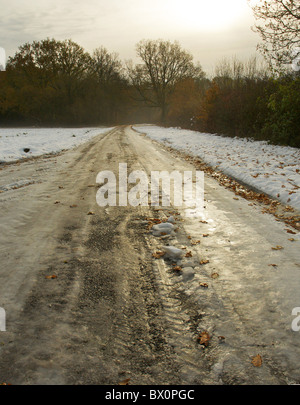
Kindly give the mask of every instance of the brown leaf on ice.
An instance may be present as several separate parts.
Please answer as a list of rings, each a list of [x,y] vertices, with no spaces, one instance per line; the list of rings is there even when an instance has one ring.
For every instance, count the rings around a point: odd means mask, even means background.
[[[208,259],[204,259],[200,261],[200,265],[204,265],[209,263],[209,260]]]
[[[49,275],[44,277],[47,279],[56,279],[57,277],[57,275]]]
[[[165,255],[165,252],[160,251],[156,251],[156,252],[152,254],[152,258],[153,257],[157,259],[159,259]]]
[[[176,265],[176,266],[173,267],[173,270],[176,271],[182,271],[182,267]]]
[[[255,356],[252,359],[251,363],[256,367],[261,367],[262,363],[262,358],[259,354]]]
[[[210,336],[208,332],[206,331],[202,331],[204,332],[201,332],[197,340],[199,340],[199,344],[204,345],[206,348],[208,345],[210,340]]]
[[[290,238],[287,240],[291,241],[295,241],[295,239],[294,238]]]
[[[91,211],[90,211],[86,214],[89,215],[95,215],[95,213]]]
[[[74,208],[78,206],[75,204],[72,205],[70,205],[70,208]]]
[[[289,229],[285,229],[287,233],[291,234],[295,234],[297,233]]]
[[[277,267],[277,264],[268,264],[268,266]]]
[[[208,284],[206,283],[200,283],[200,286],[206,288],[208,288]]]
[[[185,257],[192,257],[193,256],[191,251],[188,251],[185,255]]]
[[[217,279],[219,276],[219,274],[215,272],[211,274],[211,278],[213,279]]]
[[[129,385],[130,379],[131,378],[128,378],[118,383],[118,385]]]
[[[206,237],[210,236],[208,235],[210,234],[204,234],[201,236]]]
[[[147,219],[149,222],[153,222],[157,224],[161,223],[161,220],[157,218],[148,218]]]
[[[197,241],[191,241],[191,245],[196,245],[201,243],[201,241],[199,240],[195,240]]]
[[[275,246],[277,247],[272,247],[272,250],[279,250],[283,249],[283,247],[279,245]]]

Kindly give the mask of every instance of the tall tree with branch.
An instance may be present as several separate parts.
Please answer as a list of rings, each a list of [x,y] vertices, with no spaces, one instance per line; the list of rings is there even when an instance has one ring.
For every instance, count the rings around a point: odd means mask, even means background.
[[[141,101],[145,102],[149,107],[158,107],[161,111],[161,123],[165,122],[170,97],[174,90],[176,83],[187,78],[203,77],[203,72],[200,66],[195,66],[193,62],[193,58],[191,54],[181,48],[178,42],[172,43],[170,41],[156,40],[141,40],[136,47],[137,54],[144,63],[135,65],[129,64],[127,65],[129,76],[133,85],[136,89]]]
[[[263,42],[257,46],[266,58],[273,69],[277,70],[282,68],[288,64],[293,64],[294,70],[298,70],[298,66],[294,62],[299,60],[300,52],[300,0],[260,0],[253,5],[252,0],[248,0],[253,9],[254,15],[257,21],[254,30],[258,32]]]

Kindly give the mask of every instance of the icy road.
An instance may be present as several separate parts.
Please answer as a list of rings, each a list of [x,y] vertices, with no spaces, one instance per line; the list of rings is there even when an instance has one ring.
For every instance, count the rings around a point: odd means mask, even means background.
[[[0,206],[1,217],[0,250],[0,306],[5,312],[5,330],[0,331],[0,383],[23,384],[117,384],[124,381],[134,384],[281,384],[300,384],[300,249],[299,230],[264,210],[260,204],[237,196],[230,188],[226,188],[209,173],[205,174],[205,207],[202,216],[191,218],[179,207],[126,206],[100,207],[96,201],[98,172],[106,170],[118,173],[120,163],[127,163],[128,171],[141,170],[149,175],[151,171],[195,171],[194,162],[127,127],[118,127],[101,133],[78,147],[54,155],[34,158],[18,163],[2,164],[0,172],[1,183]],[[168,221],[172,226],[172,232],[152,232]],[[175,247],[181,253],[180,257],[167,256]]]

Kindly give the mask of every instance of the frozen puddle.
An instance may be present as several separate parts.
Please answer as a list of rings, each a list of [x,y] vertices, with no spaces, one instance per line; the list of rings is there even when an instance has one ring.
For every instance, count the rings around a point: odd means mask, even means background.
[[[297,333],[291,331],[292,309],[299,306],[299,279],[300,263],[298,234],[288,234],[285,224],[276,222],[272,216],[260,213],[255,207],[249,207],[247,200],[233,200],[231,191],[223,189],[207,179],[207,190],[213,198],[207,203],[204,217],[190,218],[183,209],[174,211],[170,209],[159,210],[161,223],[154,222],[150,230],[149,246],[153,254],[153,265],[169,325],[171,343],[186,365],[183,371],[186,379],[192,383],[195,375],[199,375],[199,355],[203,355],[206,360],[202,363],[201,380],[203,384],[253,383],[258,384],[262,381],[268,385],[278,381],[275,374],[280,370],[282,383],[292,384],[299,382],[299,373],[296,359],[300,356]],[[259,354],[265,366],[258,371],[250,361]],[[202,334],[209,336],[209,342],[207,346],[199,344]]]

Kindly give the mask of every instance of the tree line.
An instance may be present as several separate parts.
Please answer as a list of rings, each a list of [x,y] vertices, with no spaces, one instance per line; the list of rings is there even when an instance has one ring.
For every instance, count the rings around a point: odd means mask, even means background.
[[[290,25],[292,21],[300,19],[298,8],[294,7],[299,0],[274,0],[253,9],[258,18],[266,17],[264,25],[256,25],[265,45],[262,51],[270,58],[267,67],[261,67],[255,56],[244,63],[235,58],[222,60],[216,67],[213,77],[208,78],[199,64],[193,61],[193,56],[176,42],[160,40],[142,40],[135,46],[140,63],[127,62],[123,64],[116,53],[111,53],[102,46],[90,54],[72,40],[59,41],[49,38],[22,45],[13,57],[9,58],[5,72],[0,72],[0,125],[78,126],[111,125],[137,123],[149,123],[193,129],[204,132],[266,140],[273,143],[300,147],[300,69],[282,69],[283,64],[291,61],[282,44],[291,47],[296,43],[295,33],[299,24]],[[281,9],[276,25],[273,21],[274,33],[271,37],[271,27],[267,22],[274,10],[274,2]],[[283,28],[288,20],[290,24],[284,43]],[[282,25],[281,36],[278,44],[278,28]]]

